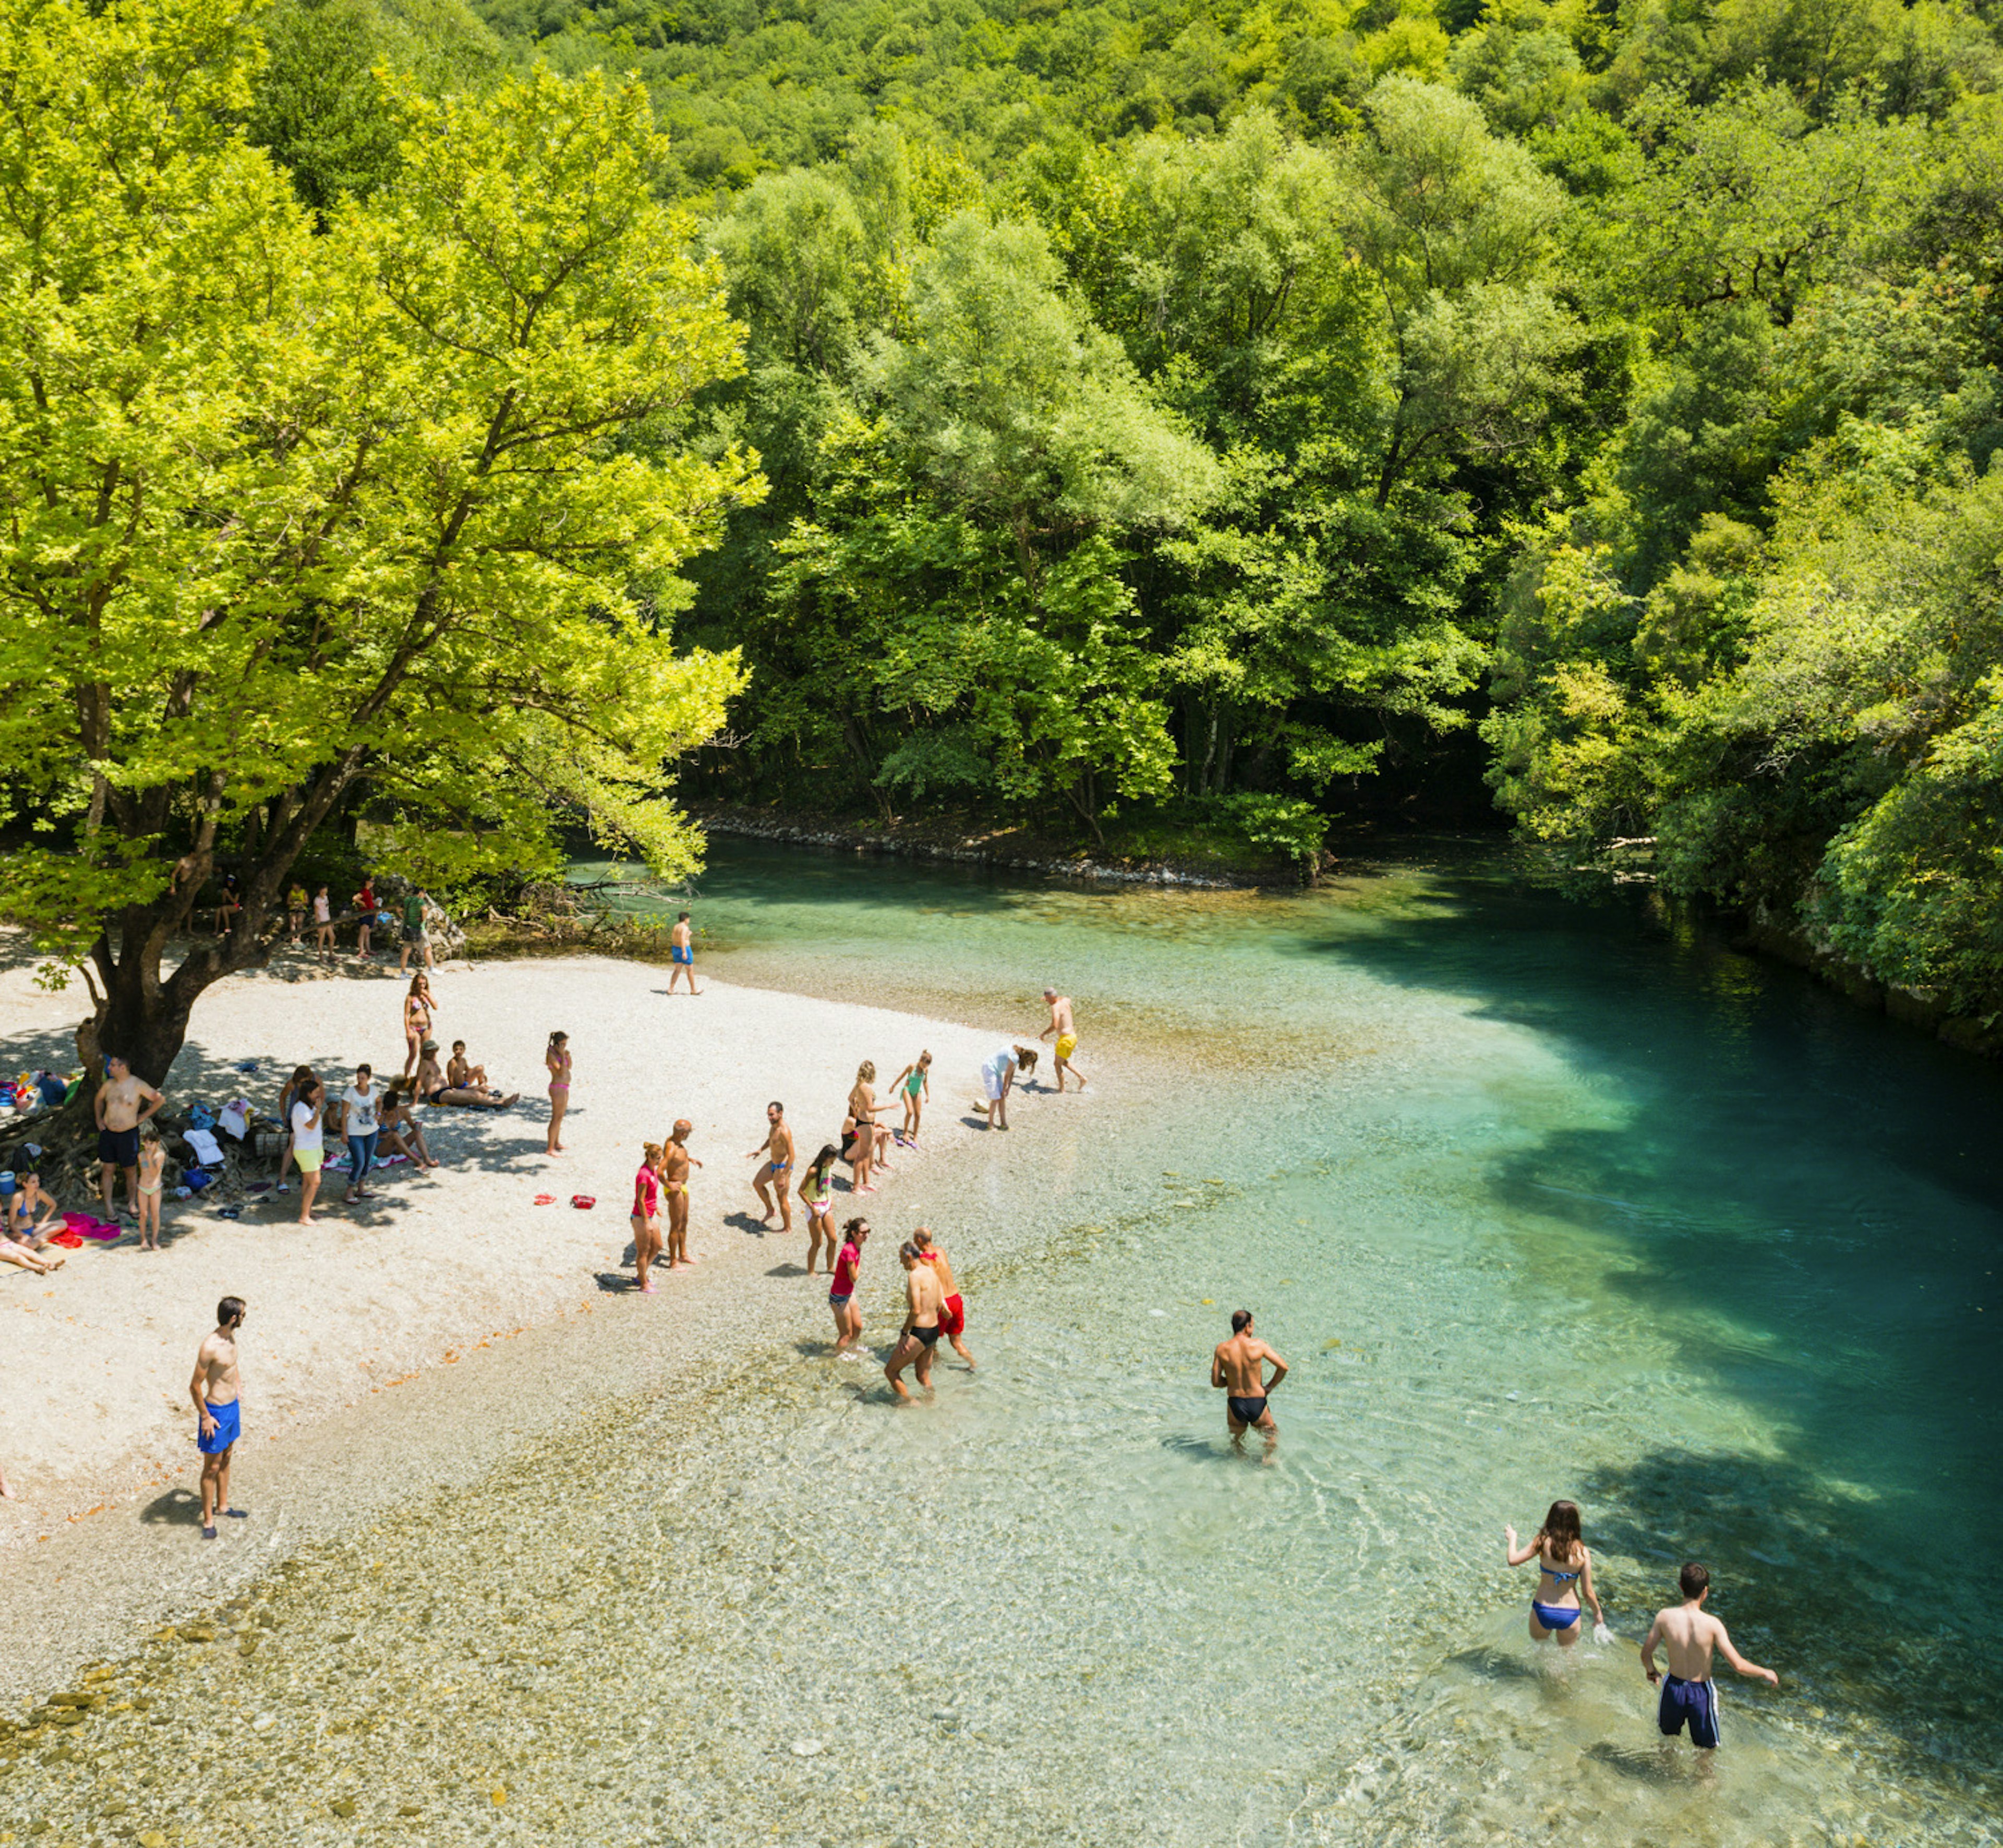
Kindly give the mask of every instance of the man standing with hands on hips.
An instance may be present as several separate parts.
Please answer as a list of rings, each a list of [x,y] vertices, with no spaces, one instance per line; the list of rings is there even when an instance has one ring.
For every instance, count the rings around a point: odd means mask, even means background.
[[[218,1326],[202,1342],[189,1387],[198,1418],[198,1447],[204,1458],[201,1480],[202,1538],[211,1540],[217,1537],[217,1518],[247,1518],[247,1512],[229,1505],[229,1469],[234,1446],[240,1434],[240,1378],[236,1337],[246,1314],[243,1299],[229,1295],[217,1305]]]

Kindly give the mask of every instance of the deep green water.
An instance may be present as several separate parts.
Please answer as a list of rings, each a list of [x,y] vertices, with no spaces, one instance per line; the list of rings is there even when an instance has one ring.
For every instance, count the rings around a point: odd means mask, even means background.
[[[934,1405],[900,1413],[865,1388],[871,1370],[824,1359],[818,1290],[711,1391],[617,1408],[489,1481],[303,1559],[226,1616],[284,1640],[276,1658],[166,1648],[148,1661],[159,1767],[141,1785],[136,1758],[17,1764],[0,1794],[0,1821],[54,1816],[58,1843],[116,1788],[124,1817],[174,1815],[183,1839],[520,1840],[739,1843],[1957,1843],[1995,1841],[2003,1726],[1992,1691],[2002,1518],[1998,1075],[1798,979],[1666,925],[1638,897],[1566,904],[1466,849],[1309,896],[1074,890],[722,843],[694,902],[710,974],[914,1007],[1032,1036],[1046,980],[1078,997],[1088,1096],[1029,1095],[936,1210],[969,1298],[979,1376],[942,1368]],[[1726,1680],[1726,1748],[1711,1772],[1656,1742],[1634,1644],[1692,1554],[1743,1651],[1781,1671],[1778,1694]],[[1563,1493],[1580,1500],[1617,1645],[1559,1658],[1524,1637],[1529,1577],[1504,1569],[1499,1533]],[[1239,1304],[1292,1362],[1274,1458],[1231,1450],[1206,1357]],[[223,1698],[268,1741],[222,1753],[210,1716]],[[890,1321],[892,1269],[879,1251],[866,1295],[872,1329]],[[973,1080],[942,1071],[935,1109]]]

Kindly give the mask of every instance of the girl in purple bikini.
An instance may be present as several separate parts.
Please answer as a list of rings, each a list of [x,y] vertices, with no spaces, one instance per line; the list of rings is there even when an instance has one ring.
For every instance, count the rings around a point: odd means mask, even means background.
[[[1595,1612],[1596,1640],[1606,1628],[1603,1613],[1592,1581],[1590,1555],[1582,1542],[1580,1511],[1575,1502],[1561,1499],[1550,1504],[1543,1525],[1527,1543],[1519,1546],[1513,1526],[1504,1528],[1508,1563],[1513,1568],[1536,1560],[1541,1573],[1532,1602],[1528,1630],[1532,1640],[1541,1642],[1554,1636],[1562,1647],[1577,1643],[1582,1632],[1582,1593]]]

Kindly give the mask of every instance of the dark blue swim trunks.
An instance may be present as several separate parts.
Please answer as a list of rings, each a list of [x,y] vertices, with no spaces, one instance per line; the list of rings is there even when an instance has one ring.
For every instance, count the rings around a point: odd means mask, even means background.
[[[1673,1675],[1665,1675],[1659,1705],[1659,1726],[1662,1734],[1673,1736],[1681,1732],[1687,1723],[1691,1743],[1701,1748],[1715,1748],[1720,1743],[1718,1703],[1715,1684],[1709,1680],[1686,1681]]]

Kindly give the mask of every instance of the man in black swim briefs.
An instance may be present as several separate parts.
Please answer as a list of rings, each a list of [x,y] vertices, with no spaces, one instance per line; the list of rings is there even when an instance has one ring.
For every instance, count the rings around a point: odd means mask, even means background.
[[[886,1375],[900,1399],[908,1400],[913,1396],[900,1377],[905,1366],[912,1364],[919,1387],[930,1392],[932,1363],[940,1333],[943,1293],[935,1267],[921,1261],[918,1247],[908,1241],[900,1247],[900,1258],[907,1276],[908,1316],[897,1347],[885,1368]]]
[[[1277,1441],[1278,1431],[1267,1399],[1289,1370],[1278,1354],[1255,1336],[1252,1312],[1239,1309],[1231,1317],[1232,1336],[1215,1349],[1211,1376],[1211,1388],[1226,1391],[1228,1424],[1234,1442],[1241,1439],[1246,1429],[1257,1428],[1264,1434],[1268,1448]],[[1269,1379],[1264,1373],[1264,1364],[1270,1361],[1274,1370]]]

